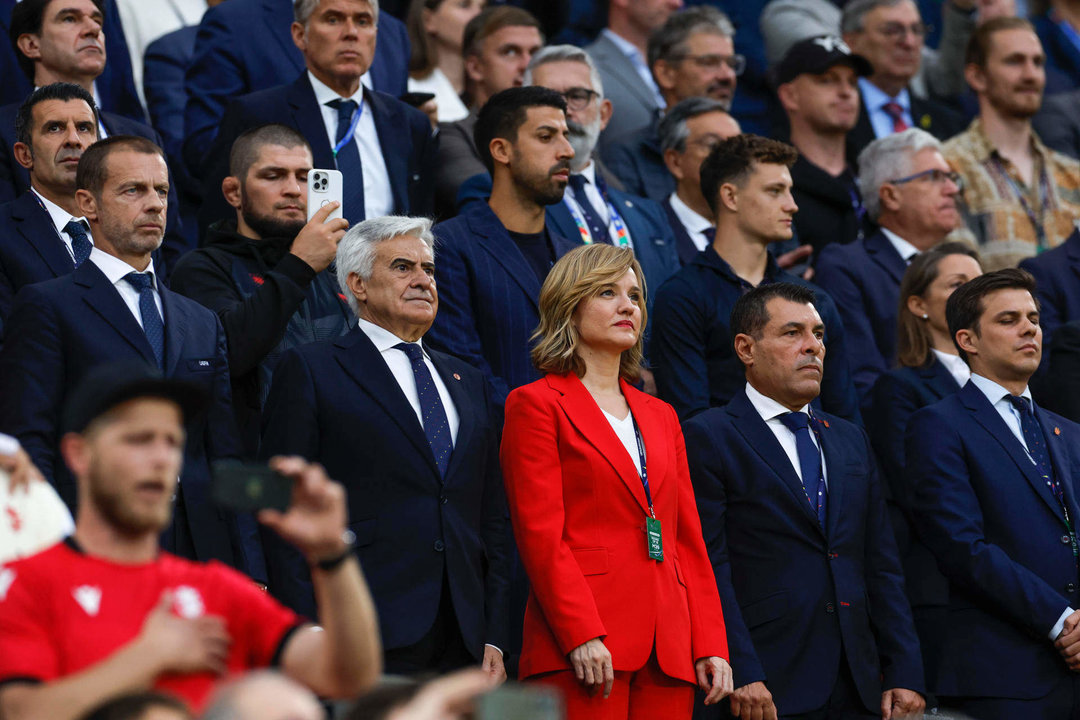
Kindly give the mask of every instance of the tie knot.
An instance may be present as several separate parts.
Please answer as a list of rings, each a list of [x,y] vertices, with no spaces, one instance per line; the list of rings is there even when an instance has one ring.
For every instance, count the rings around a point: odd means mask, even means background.
[[[395,348],[400,350],[406,354],[411,362],[415,363],[423,360],[423,351],[419,344],[402,342],[394,346]]]
[[[1032,413],[1029,399],[1023,396],[1015,396],[1010,394],[1007,397],[1009,401],[1016,409],[1019,413],[1023,414]]]
[[[86,228],[82,221],[73,219],[64,226],[64,231],[73,237],[87,237],[87,233]]]
[[[715,241],[716,227],[711,226],[702,231],[702,233],[710,245]]]
[[[353,115],[358,106],[356,101],[349,99],[338,99],[328,102],[327,105],[335,109],[338,114],[339,122],[343,122],[347,124],[351,121]]]
[[[800,430],[808,429],[809,425],[809,417],[806,413],[800,412],[791,412],[779,416],[779,420],[792,432],[795,433]]]
[[[889,101],[882,106],[883,110],[894,120],[899,119],[903,117],[903,109],[899,103]]]
[[[583,174],[571,174],[569,178],[569,185],[576,195],[583,193],[584,191],[587,180]]]
[[[152,287],[152,276],[148,273],[131,272],[124,276],[124,278],[132,287],[141,292]]]

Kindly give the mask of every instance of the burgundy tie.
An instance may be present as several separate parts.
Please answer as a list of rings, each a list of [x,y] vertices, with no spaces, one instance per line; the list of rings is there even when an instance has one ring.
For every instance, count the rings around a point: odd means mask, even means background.
[[[903,109],[897,102],[888,102],[882,106],[884,111],[889,115],[893,122],[893,133],[906,131],[909,127],[904,118],[903,113]]]

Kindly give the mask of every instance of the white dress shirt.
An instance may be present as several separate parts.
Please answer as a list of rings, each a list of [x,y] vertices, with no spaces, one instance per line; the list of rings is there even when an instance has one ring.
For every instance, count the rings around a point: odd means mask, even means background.
[[[139,271],[122,260],[95,247],[92,251],[89,258],[106,276],[113,285],[141,328],[143,324],[139,303],[139,292],[123,278],[130,273]],[[159,313],[163,318],[163,307],[152,259],[145,271],[151,276],[155,302]]]
[[[628,412],[625,418],[621,420],[602,409],[603,413],[617,436],[629,455],[639,475],[642,475],[641,459],[637,442],[637,436],[632,413]]]
[[[427,92],[434,93],[438,109],[438,121],[443,122],[455,122],[468,117],[469,111],[450,81],[440,69],[436,67],[427,77],[417,79],[410,77],[407,82],[407,88],[409,92]]]
[[[83,223],[86,233],[93,245],[93,239],[85,217],[75,217],[59,206],[39,193],[34,189],[30,189],[41,202],[48,214],[59,236],[63,242],[70,256],[74,261],[73,239],[68,232],[64,229],[70,221],[75,220]]]
[[[964,360],[957,355],[949,354],[933,348],[931,348],[932,353],[956,381],[960,387],[963,387],[971,377],[971,372],[969,367]]]
[[[673,211],[683,226],[691,240],[699,251],[704,250],[710,243],[705,234],[706,230],[713,228],[712,222],[692,209],[678,196],[676,191],[671,193],[669,201]]]
[[[920,252],[916,247],[893,232],[881,226],[881,231],[896,251],[905,262],[909,264],[914,257]]]
[[[1029,453],[1023,435],[1020,417],[1019,413],[1008,399],[1011,394],[1007,389],[995,382],[980,375],[972,373],[970,380],[986,397],[1024,449],[1029,459],[1035,464]],[[1068,606],[1063,612],[1048,634],[1050,641],[1056,640],[1061,633],[1066,619],[1074,610]],[[1025,387],[1020,397],[1025,397],[1034,409],[1029,388]]]
[[[751,403],[781,445],[799,479],[803,481],[795,434],[778,418],[791,412],[788,408],[759,392],[748,382],[745,387],[745,391]],[[822,475],[828,488],[826,462],[815,434],[812,430],[809,434],[812,441],[818,448],[821,458]],[[805,405],[799,412],[810,414],[809,405]]]
[[[588,201],[591,205],[607,228],[609,237],[612,244],[618,247],[618,235],[611,221],[611,216],[608,205],[601,194],[596,183],[596,165],[593,161],[578,174],[585,178],[584,192]],[[574,190],[568,185],[564,193],[564,202],[572,206],[584,215]],[[633,239],[623,217],[623,225],[626,230],[629,247],[633,248]]]
[[[386,329],[364,319],[358,319],[359,327],[374,344],[416,414],[418,422],[423,426],[423,414],[411,362],[403,350],[394,347],[400,343],[406,342]],[[422,341],[417,343],[424,352],[424,362],[430,372],[446,414],[452,441],[455,445],[460,422],[458,413],[446,386],[423,346]]]
[[[308,77],[321,110],[324,125],[332,150],[338,127],[338,111],[326,104],[338,99],[350,99],[357,103],[362,112],[354,134],[361,161],[363,172],[363,189],[365,208],[365,218],[374,218],[392,214],[394,209],[394,201],[388,173],[371,109],[364,100],[364,84],[360,85],[356,93],[348,98],[342,98],[308,71]],[[356,182],[355,178],[344,177],[343,182],[346,186]]]
[[[605,28],[600,32],[611,41],[623,54],[629,60],[645,87],[653,93],[658,108],[662,109],[666,108],[666,103],[645,60],[638,48],[634,45],[609,29]]]
[[[893,134],[894,120],[884,109],[884,105],[890,102],[895,102],[901,107],[904,120],[909,128],[916,127],[912,119],[910,93],[905,87],[895,98],[890,96],[865,78],[858,78],[858,84],[876,139]]]

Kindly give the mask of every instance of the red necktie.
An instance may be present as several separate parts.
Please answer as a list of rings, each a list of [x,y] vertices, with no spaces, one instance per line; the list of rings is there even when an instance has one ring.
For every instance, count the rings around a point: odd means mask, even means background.
[[[903,113],[903,109],[897,102],[887,102],[881,108],[889,115],[893,122],[893,133],[901,132],[910,128],[904,119]]]

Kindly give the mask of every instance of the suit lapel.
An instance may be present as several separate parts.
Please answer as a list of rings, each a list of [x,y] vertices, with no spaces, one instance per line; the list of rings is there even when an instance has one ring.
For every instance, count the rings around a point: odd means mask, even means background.
[[[477,425],[481,419],[476,416],[475,398],[471,397],[459,375],[454,373],[446,357],[438,353],[428,350],[428,354],[440,377],[447,388],[459,419],[459,427],[445,477],[448,481],[467,453],[458,451],[468,446],[476,432]]]
[[[291,24],[294,19],[291,4],[284,3],[279,0],[263,0],[263,19],[267,27],[264,36],[273,37],[280,47],[279,57],[285,57],[298,73],[306,69],[302,57],[293,42],[291,34]]]
[[[665,198],[662,203],[663,208],[674,233],[676,241],[676,249],[679,259],[680,265],[685,265],[690,263],[699,251],[689,235],[685,227],[676,214],[670,203],[670,198]]]
[[[1041,408],[1035,405],[1035,413],[1044,434],[1054,473],[1063,490],[1070,517],[1075,526],[1076,519],[1080,517],[1080,507],[1077,503],[1076,493],[1072,483],[1072,465],[1067,462],[1066,447],[1058,426],[1054,422]]]
[[[176,368],[180,358],[188,323],[187,313],[182,311],[175,296],[166,288],[161,285],[159,280],[159,294],[162,300],[165,336],[164,376],[169,377],[174,376]]]
[[[746,395],[744,390],[740,390],[725,409],[740,420],[733,424],[743,436],[747,443],[771,469],[790,493],[804,516],[820,533],[824,532],[818,522],[815,509],[810,506],[804,487],[778,440],[763,420]]]
[[[477,208],[476,212],[469,214],[467,221],[474,235],[476,241],[498,264],[502,266],[511,279],[520,286],[532,307],[538,311],[538,301],[540,290],[540,284],[535,272],[531,266],[486,202],[476,203]]]
[[[633,388],[624,380],[619,380],[624,396],[627,400],[641,434],[646,456],[646,466],[651,496],[657,497],[666,474],[665,469],[671,466],[670,452],[671,448],[660,413],[656,412],[650,405],[653,401],[649,396]],[[653,468],[653,472],[648,472],[648,468]]]
[[[856,125],[848,134],[847,143],[848,164],[852,168],[857,168],[857,160],[858,152],[875,139],[873,127],[870,121],[869,114],[866,104],[860,93],[860,103],[859,114]]]
[[[907,264],[884,234],[877,231],[865,241],[865,246],[870,257],[880,266],[899,284],[907,268]]]
[[[597,41],[597,48],[603,47],[602,55],[606,56],[610,61],[606,67],[630,93],[635,96],[640,103],[648,108],[652,109],[656,108],[656,101],[649,90],[642,82],[641,78],[630,61],[612,41],[602,35]]]
[[[143,330],[117,290],[99,268],[91,261],[87,261],[72,273],[72,278],[76,284],[84,289],[84,300],[96,313],[150,363],[156,367],[157,360]]]
[[[1057,517],[1061,518],[1061,507],[1029,458],[1023,447],[987,398],[975,384],[969,382],[960,392],[962,402],[972,413],[976,420],[1005,450],[1027,480],[1036,494],[1041,497],[1053,514]]]
[[[919,368],[917,371],[927,387],[934,393],[937,399],[943,399],[960,389],[955,379],[944,365],[935,358],[933,363],[927,367]]]
[[[408,130],[408,122],[399,108],[371,91],[365,91],[364,96],[371,109],[390,182],[394,200],[394,208],[403,213],[408,206],[404,192],[408,185],[408,153],[401,151],[408,143],[408,138],[401,135]]]
[[[13,202],[12,218],[17,222],[16,228],[26,242],[41,258],[56,277],[68,274],[74,269],[74,263],[63,242],[57,233],[48,213],[39,203],[37,198],[28,191]]]
[[[335,357],[342,368],[384,411],[400,428],[428,463],[435,477],[439,478],[440,474],[428,441],[414,410],[375,346],[362,330],[356,327],[335,342]]]
[[[549,228],[568,238],[578,236],[579,232],[564,201],[547,206],[546,215],[546,223]]]
[[[613,469],[645,513],[648,513],[648,504],[641,480],[634,463],[601,409],[578,378],[572,374],[562,375],[547,375],[547,382],[562,395],[559,401],[568,418],[585,440],[591,444]],[[654,441],[659,446],[660,437]]]
[[[314,91],[305,71],[292,84],[287,92],[287,96],[292,112],[295,126],[299,132],[307,138],[312,147],[314,166],[322,168],[332,168],[336,166],[332,152],[332,148]]]
[[[830,427],[816,415],[817,434],[826,470],[827,495],[826,518],[827,533],[829,537],[836,537],[835,533],[836,527],[842,516],[843,496],[846,489],[846,483],[844,475],[845,458],[841,456],[838,446],[841,440],[832,434]]]

